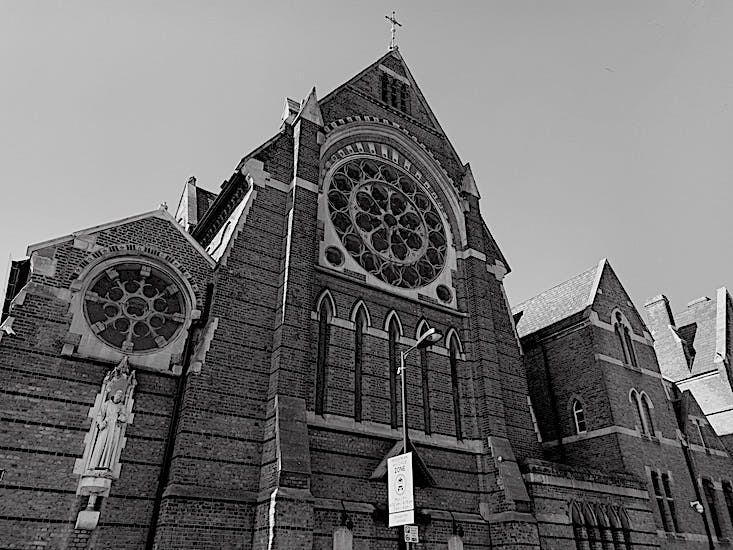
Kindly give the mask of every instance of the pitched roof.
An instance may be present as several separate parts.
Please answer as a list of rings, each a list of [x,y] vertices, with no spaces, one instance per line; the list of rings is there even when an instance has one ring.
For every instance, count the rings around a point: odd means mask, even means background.
[[[517,331],[520,338],[533,333],[582,311],[591,304],[597,288],[600,273],[606,264],[605,259],[598,264],[562,283],[553,287],[526,301],[512,308],[512,312],[517,319]]]
[[[96,233],[126,224],[135,222],[149,218],[157,218],[162,219],[170,223],[176,231],[182,235],[204,259],[211,267],[216,267],[216,262],[204,249],[198,241],[178,223],[176,219],[170,214],[165,206],[161,205],[162,206],[154,210],[112,221],[99,225],[86,228],[64,236],[34,244],[29,245],[26,252],[29,257],[36,251],[51,246],[75,239],[79,235],[86,235]]]

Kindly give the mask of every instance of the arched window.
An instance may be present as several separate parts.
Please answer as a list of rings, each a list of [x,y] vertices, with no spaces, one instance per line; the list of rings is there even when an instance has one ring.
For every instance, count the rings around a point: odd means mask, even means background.
[[[455,425],[456,435],[457,439],[462,440],[462,424],[460,400],[460,391],[458,373],[458,356],[460,352],[460,346],[457,335],[453,332],[450,336],[449,347],[449,353],[452,391]]]
[[[392,428],[398,427],[398,410],[397,371],[400,360],[398,348],[398,340],[401,333],[396,314],[390,318],[388,326],[388,343],[389,365],[389,385],[390,415],[390,423]]]
[[[573,529],[574,541],[575,539],[576,550],[587,550],[587,533],[585,527],[585,523],[581,507],[577,502],[572,502],[570,506],[570,517]]]
[[[602,550],[614,550],[614,545],[612,531],[609,517],[603,505],[595,505],[595,513],[598,520]]]
[[[354,333],[354,418],[356,422],[361,422],[362,418],[362,382],[363,346],[364,334],[368,325],[367,315],[364,306],[358,305],[354,319],[355,332]]]
[[[625,509],[621,508],[618,513],[621,525],[622,533],[624,541],[625,550],[632,550],[631,537],[631,530],[630,521],[627,513]]]
[[[586,504],[583,507],[583,512],[588,538],[588,543],[590,550],[601,550],[601,542],[597,519],[590,505]]]
[[[383,72],[381,79],[381,93],[382,101],[386,103],[389,101],[389,78],[387,74]]]
[[[622,350],[624,362],[638,368],[637,360],[631,336],[632,332],[627,322],[621,313],[617,311],[615,314],[615,318],[614,329],[621,348]]]
[[[608,515],[612,536],[614,550],[623,550],[624,546],[624,540],[623,531],[619,515],[614,507],[608,507]]]
[[[646,423],[644,419],[644,415],[642,409],[638,392],[632,388],[629,394],[629,400],[632,404],[636,413],[637,421],[640,431],[643,434],[647,433],[646,430]]]
[[[579,399],[574,399],[572,405],[572,410],[575,429],[576,434],[586,433],[587,429],[585,413],[583,405]]]
[[[646,430],[649,435],[654,436],[656,432],[652,418],[651,409],[652,408],[650,398],[643,392],[640,397],[641,405],[644,416],[644,420],[646,421]]]
[[[431,434],[432,432],[430,409],[430,390],[427,349],[422,347],[419,351],[420,357],[421,376],[422,384],[423,410],[424,430],[425,434]],[[431,327],[424,321],[418,325],[418,329],[416,335],[418,338]]]
[[[330,295],[324,294],[319,302],[318,315],[318,342],[317,355],[315,412],[320,415],[324,414],[326,402],[328,352],[330,336],[330,323],[333,313]]]

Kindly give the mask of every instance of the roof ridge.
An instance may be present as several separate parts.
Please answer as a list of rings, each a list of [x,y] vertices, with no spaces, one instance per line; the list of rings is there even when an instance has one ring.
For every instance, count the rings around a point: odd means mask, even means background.
[[[578,278],[584,275],[593,270],[598,269],[599,264],[595,264],[595,265],[578,273],[559,283],[550,287],[539,293],[521,302],[512,308],[512,311],[519,310],[520,307],[553,290],[568,283],[573,280]]]

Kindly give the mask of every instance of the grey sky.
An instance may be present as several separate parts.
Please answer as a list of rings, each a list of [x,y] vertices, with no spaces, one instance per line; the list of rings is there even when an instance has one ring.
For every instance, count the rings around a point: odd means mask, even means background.
[[[400,50],[464,162],[470,161],[482,195],[482,212],[514,270],[506,279],[511,302],[518,303],[608,257],[638,306],[648,297],[663,291],[679,310],[691,299],[732,283],[733,259],[730,249],[733,189],[733,3],[724,0],[532,1],[266,2],[21,2],[0,1],[0,126],[1,208],[0,258],[23,256],[26,245],[150,209],[165,201],[173,208],[187,176],[196,175],[201,186],[217,191],[241,157],[276,132],[285,95],[300,99],[315,85],[321,97],[383,54],[389,43],[389,25],[383,16],[394,8],[404,25],[398,35]]]

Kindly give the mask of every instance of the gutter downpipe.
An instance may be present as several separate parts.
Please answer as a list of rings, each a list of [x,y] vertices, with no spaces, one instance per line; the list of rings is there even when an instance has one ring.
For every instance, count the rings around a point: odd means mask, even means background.
[[[707,503],[702,494],[697,479],[696,470],[694,465],[694,461],[689,448],[686,436],[684,436],[684,440],[680,442],[690,476],[697,501],[705,507],[702,513],[702,517],[710,549],[714,550],[716,547],[714,543],[711,529],[708,521],[707,510]]]

